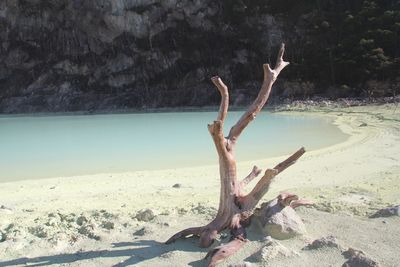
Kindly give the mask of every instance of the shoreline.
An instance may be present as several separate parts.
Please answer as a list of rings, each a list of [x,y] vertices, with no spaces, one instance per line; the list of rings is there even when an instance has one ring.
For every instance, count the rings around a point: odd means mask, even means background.
[[[17,266],[42,262],[49,264],[73,266],[126,266],[132,264],[139,266],[176,266],[177,262],[194,266],[204,266],[202,259],[208,250],[198,248],[196,239],[183,240],[168,246],[161,243],[178,230],[187,227],[207,223],[214,215],[218,206],[219,190],[218,168],[216,164],[201,167],[147,171],[19,181],[0,184],[0,230],[7,235],[6,241],[0,242],[0,266]],[[391,105],[370,106],[287,111],[293,114],[297,112],[319,116],[333,116],[339,128],[350,135],[347,140],[338,144],[306,153],[299,162],[277,177],[263,201],[271,199],[284,189],[316,202],[313,207],[300,209],[299,213],[305,222],[309,233],[306,237],[281,243],[296,251],[300,258],[284,259],[282,263],[271,261],[272,266],[289,266],[301,262],[306,266],[317,266],[327,258],[335,266],[344,262],[343,257],[334,251],[328,250],[315,254],[304,252],[300,249],[311,239],[332,234],[348,245],[361,249],[386,266],[395,266],[398,261],[396,254],[400,241],[399,217],[380,219],[368,219],[368,215],[381,208],[398,203],[400,168],[400,129],[399,118],[400,110]],[[238,162],[238,178],[246,176],[254,164],[265,170],[284,157],[275,157],[248,162]],[[242,262],[249,259],[262,246],[263,240],[257,240],[219,266]],[[151,209],[155,217],[147,221],[139,220],[137,216],[142,209]],[[83,216],[88,222],[80,226]],[[255,267],[262,263],[254,261]]]
[[[393,97],[367,98],[342,98],[332,99],[325,97],[314,96],[309,99],[300,99],[292,100],[287,98],[270,101],[273,102],[262,109],[265,111],[280,112],[290,110],[306,110],[324,108],[341,108],[361,106],[390,104],[397,105],[400,103],[400,96]],[[160,113],[187,112],[211,112],[218,111],[220,105],[211,105],[209,106],[193,106],[171,107],[159,107],[153,108],[149,107],[117,109],[111,109],[88,111],[73,111],[22,113],[0,113],[0,118],[5,117],[24,117],[57,116],[90,115],[126,114]],[[247,109],[249,104],[237,105],[230,105],[229,110],[232,111],[242,111]]]

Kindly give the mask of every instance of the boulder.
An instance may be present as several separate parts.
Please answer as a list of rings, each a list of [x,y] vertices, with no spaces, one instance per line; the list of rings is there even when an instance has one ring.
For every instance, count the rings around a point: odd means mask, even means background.
[[[300,235],[306,234],[306,228],[302,220],[295,210],[289,206],[284,207],[279,204],[277,198],[267,203],[263,203],[260,210],[256,212],[256,218],[263,233],[272,237],[276,239],[288,239]]]
[[[366,255],[363,251],[354,249],[350,247],[347,251],[343,252],[343,254],[348,260],[341,266],[344,267],[378,267],[381,265],[380,264]]]
[[[270,238],[264,247],[262,247],[258,253],[257,258],[262,262],[268,262],[274,259],[278,258],[282,258],[289,257],[295,255],[295,253],[291,250],[282,245],[277,241],[273,240]]]

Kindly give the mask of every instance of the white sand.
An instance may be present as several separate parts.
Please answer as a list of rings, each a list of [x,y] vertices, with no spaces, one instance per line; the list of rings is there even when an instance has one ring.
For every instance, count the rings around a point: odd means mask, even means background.
[[[0,230],[7,235],[6,241],[0,243],[0,266],[44,266],[52,264],[66,266],[176,266],[206,266],[202,259],[208,250],[198,248],[196,239],[183,240],[171,245],[165,245],[161,243],[183,228],[207,223],[215,213],[219,197],[218,165],[191,168],[116,174],[103,174],[75,177],[20,181],[0,184],[0,221]],[[341,266],[345,260],[338,251],[331,249],[316,251],[301,251],[308,241],[331,234],[336,236],[344,245],[361,249],[385,266],[400,266],[400,217],[370,219],[366,216],[377,209],[400,203],[400,109],[392,105],[335,109],[323,109],[301,112],[315,116],[334,116],[336,125],[350,136],[345,142],[319,150],[307,152],[296,164],[277,177],[265,199],[269,200],[283,190],[291,191],[316,202],[316,206],[312,208],[301,208],[299,212],[306,224],[310,236],[298,239],[282,241],[283,245],[297,252],[298,256],[278,260],[270,263],[274,266]],[[220,266],[248,261],[256,266],[262,264],[250,255],[257,252],[264,242],[254,229],[250,229],[250,242],[238,253]],[[238,163],[239,177],[246,176],[254,164],[262,168],[272,167],[285,157]],[[156,217],[148,223],[134,219],[137,212],[145,208],[153,209]],[[308,146],[299,139],[299,146]],[[180,188],[171,187],[177,183],[181,184]],[[188,151],[188,157],[196,151]],[[363,122],[367,126],[360,127]]]

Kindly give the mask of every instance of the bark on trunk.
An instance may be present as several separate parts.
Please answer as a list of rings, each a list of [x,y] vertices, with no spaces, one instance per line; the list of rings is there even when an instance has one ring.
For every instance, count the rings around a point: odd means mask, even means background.
[[[296,162],[305,152],[304,148],[300,149],[284,161],[280,163],[272,169],[267,169],[263,176],[251,191],[247,195],[244,190],[247,184],[261,173],[261,169],[256,166],[254,166],[250,174],[241,181],[237,180],[236,162],[234,152],[235,146],[242,132],[252,120],[254,120],[267,101],[273,85],[279,74],[289,63],[283,60],[284,48],[284,44],[282,44],[278,54],[276,65],[274,69],[270,68],[269,64],[263,64],[264,74],[264,80],[258,95],[254,102],[231,129],[227,137],[224,137],[223,130],[223,125],[227,114],[229,102],[229,93],[227,87],[218,76],[210,78],[222,96],[220,106],[217,118],[213,123],[208,125],[208,129],[214,142],[219,158],[219,165],[221,186],[218,212],[214,220],[205,226],[199,227],[189,228],[177,233],[167,240],[166,244],[172,243],[178,239],[192,235],[200,237],[200,247],[207,247],[212,244],[218,233],[226,229],[231,229],[231,242],[225,245],[220,246],[209,252],[206,256],[211,256],[211,260],[209,266],[215,266],[217,262],[233,254],[245,244],[246,240],[246,234],[245,229],[250,223],[251,216],[254,209],[260,200],[268,190],[273,178],[278,174]]]

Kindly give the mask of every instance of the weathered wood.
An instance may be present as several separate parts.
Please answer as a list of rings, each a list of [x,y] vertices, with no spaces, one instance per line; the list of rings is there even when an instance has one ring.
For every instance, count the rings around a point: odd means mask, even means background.
[[[254,166],[250,174],[243,179],[240,184],[243,190],[244,188],[247,184],[248,184],[262,172],[262,169],[261,169],[256,166]]]
[[[269,64],[263,64],[264,76],[264,80],[258,95],[256,99],[253,103],[237,122],[231,129],[228,138],[231,142],[235,143],[243,130],[244,130],[251,121],[255,119],[257,115],[261,110],[267,101],[271,91],[273,83],[275,82],[280,72],[290,63],[283,60],[283,56],[285,48],[284,44],[282,44],[278,54],[275,70],[270,68]]]
[[[260,200],[268,190],[273,178],[278,174],[296,162],[305,152],[303,147],[285,160],[277,165],[272,169],[267,169],[265,173],[252,190],[247,195],[243,188],[261,173],[261,169],[255,166],[249,175],[239,182],[237,178],[236,162],[234,152],[235,145],[240,135],[250,122],[255,118],[267,101],[273,85],[281,71],[290,63],[283,61],[284,49],[284,44],[282,44],[278,54],[276,65],[274,69],[270,68],[269,64],[263,64],[264,76],[264,80],[257,97],[236,123],[231,129],[227,137],[224,138],[223,127],[228,110],[229,102],[229,92],[228,88],[218,76],[211,78],[211,80],[221,94],[221,99],[219,111],[216,119],[213,123],[208,125],[208,129],[213,140],[219,157],[220,180],[221,184],[219,205],[217,214],[214,220],[205,226],[185,229],[171,237],[166,243],[168,244],[185,237],[192,235],[200,237],[200,246],[207,247],[212,244],[218,233],[226,229],[231,229],[231,240],[228,244],[220,246],[211,251],[206,255],[211,257],[210,266],[214,266],[218,262],[231,255],[241,248],[246,241],[246,234],[245,229],[249,224],[254,209]]]

